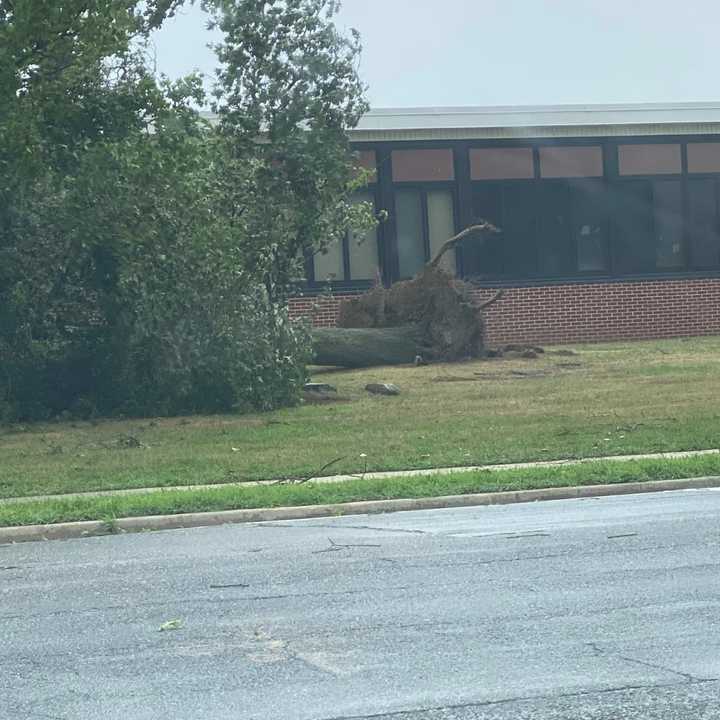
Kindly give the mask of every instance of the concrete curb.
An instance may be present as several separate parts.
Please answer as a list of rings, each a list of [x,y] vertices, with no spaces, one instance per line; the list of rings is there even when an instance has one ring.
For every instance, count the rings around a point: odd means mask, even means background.
[[[694,489],[720,488],[720,475],[698,478],[603,485],[595,485],[512,491],[412,499],[381,500],[309,506],[238,510],[127,518],[119,519],[110,526],[106,521],[90,521],[0,528],[0,544],[78,538],[123,533],[214,526],[233,523],[250,523],[351,515],[386,513],[391,512],[520,503],[549,500],[581,498]]]

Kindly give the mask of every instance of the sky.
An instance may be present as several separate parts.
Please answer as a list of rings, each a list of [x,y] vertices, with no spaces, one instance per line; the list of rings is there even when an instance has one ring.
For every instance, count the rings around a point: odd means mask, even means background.
[[[527,105],[579,103],[720,101],[720,4],[715,0],[688,0],[679,3],[669,0],[345,0],[336,21],[340,29],[358,28],[364,47],[359,69],[372,107]],[[175,78],[197,69],[211,78],[216,65],[214,53],[205,46],[215,39],[206,29],[206,15],[196,5],[186,8],[154,37],[154,53],[157,70]]]

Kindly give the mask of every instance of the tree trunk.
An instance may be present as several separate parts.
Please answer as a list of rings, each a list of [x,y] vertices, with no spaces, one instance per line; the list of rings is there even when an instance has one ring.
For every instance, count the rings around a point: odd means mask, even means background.
[[[395,327],[377,328],[321,328],[312,330],[313,352],[313,362],[318,365],[328,365],[355,368],[412,363],[421,352],[421,332],[415,324]]]

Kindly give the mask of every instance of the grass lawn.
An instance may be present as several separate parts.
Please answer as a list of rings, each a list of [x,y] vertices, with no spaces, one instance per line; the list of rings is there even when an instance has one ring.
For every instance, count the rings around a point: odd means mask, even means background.
[[[634,481],[662,480],[720,474],[720,455],[681,459],[643,460],[610,462],[602,461],[585,465],[563,466],[518,470],[482,471],[435,476],[356,480],[339,483],[330,483],[260,486],[228,486],[198,490],[169,489],[127,496],[81,497],[0,504],[0,527],[85,520],[104,520],[111,523],[114,518],[236,509],[344,503],[362,500],[432,497],[485,492],[600,484],[616,484]]]
[[[209,483],[268,478],[308,476],[335,458],[343,458],[326,473],[419,468],[711,448],[720,446],[720,337],[656,342],[574,346],[561,355],[555,347],[536,360],[494,360],[455,364],[319,373],[312,379],[337,385],[340,401],[256,415],[55,423],[0,429],[0,498],[90,490]],[[369,396],[362,388],[370,381],[398,383],[403,393],[398,397]]]

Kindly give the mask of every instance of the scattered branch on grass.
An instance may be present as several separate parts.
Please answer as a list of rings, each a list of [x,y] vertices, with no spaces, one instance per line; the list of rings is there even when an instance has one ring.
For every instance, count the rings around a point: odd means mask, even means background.
[[[322,473],[330,467],[343,460],[346,459],[346,456],[341,456],[327,463],[320,468],[309,475],[298,479],[291,479],[293,478],[279,480],[271,484],[303,484],[322,475]]]
[[[328,538],[330,545],[328,548],[315,551],[311,554],[317,554],[329,552],[335,552],[351,548],[378,548],[382,546],[379,544],[343,544],[335,543],[332,539]]]
[[[364,462],[364,467],[363,472],[359,475],[352,474],[350,478],[362,480],[364,479],[368,469],[367,466],[367,456],[364,452],[360,456]]]

